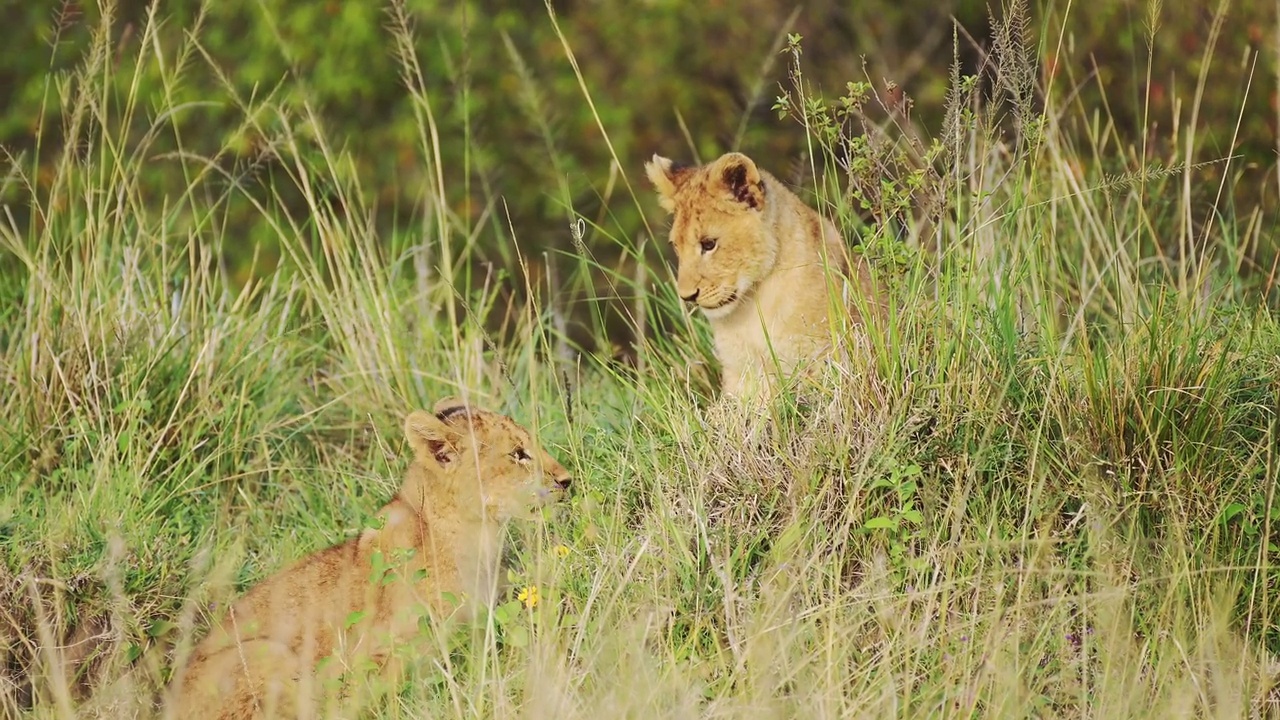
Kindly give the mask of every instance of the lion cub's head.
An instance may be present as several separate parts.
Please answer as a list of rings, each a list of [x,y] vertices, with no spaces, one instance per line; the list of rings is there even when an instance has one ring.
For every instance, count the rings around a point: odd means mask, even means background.
[[[670,236],[678,258],[677,290],[684,300],[695,303],[712,319],[728,315],[754,286],[772,272],[777,258],[777,239],[769,230],[765,218],[766,192],[760,171],[751,159],[740,153],[728,153],[708,165],[697,167],[680,166],[656,154],[646,165],[646,173],[658,192],[660,204],[674,216]]]
[[[567,470],[533,441],[527,431],[506,416],[466,404],[457,398],[447,398],[436,403],[432,411],[414,411],[405,419],[405,432],[416,457],[401,493],[402,498],[413,505],[424,501],[437,511],[451,504],[461,515],[478,518],[485,516],[499,520],[527,517],[536,509],[562,497],[572,478]]]

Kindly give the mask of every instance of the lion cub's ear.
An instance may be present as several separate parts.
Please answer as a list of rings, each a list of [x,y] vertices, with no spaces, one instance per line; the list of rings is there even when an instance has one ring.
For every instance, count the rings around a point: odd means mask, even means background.
[[[678,188],[687,178],[692,168],[678,164],[669,159],[655,154],[651,160],[645,164],[646,174],[657,191],[660,205],[669,213],[674,212],[675,208],[674,196]]]
[[[441,466],[447,466],[457,459],[457,448],[458,434],[436,415],[422,410],[418,410],[409,414],[406,418],[404,427],[406,436],[418,459],[424,461],[433,460]]]
[[[471,409],[466,402],[459,398],[455,397],[446,397],[436,402],[432,410],[436,417],[443,421],[448,422],[453,419],[462,417],[469,416]]]
[[[716,178],[731,197],[755,210],[761,209],[764,203],[765,191],[760,173],[754,161],[742,153],[733,152],[723,155],[712,164],[709,170],[711,177]]]

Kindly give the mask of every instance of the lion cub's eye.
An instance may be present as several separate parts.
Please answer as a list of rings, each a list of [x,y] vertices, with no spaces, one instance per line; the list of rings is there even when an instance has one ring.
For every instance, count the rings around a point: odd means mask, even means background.
[[[715,249],[717,245],[717,240],[713,238],[707,238],[705,237],[700,240],[700,246],[703,253],[708,253]]]
[[[508,454],[518,462],[524,463],[530,461],[531,457],[524,448],[517,448]]]

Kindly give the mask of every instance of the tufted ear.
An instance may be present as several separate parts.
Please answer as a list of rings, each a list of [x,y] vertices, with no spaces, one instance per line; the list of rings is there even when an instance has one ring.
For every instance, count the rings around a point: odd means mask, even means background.
[[[457,459],[457,444],[459,437],[457,432],[436,415],[422,410],[411,412],[406,418],[404,427],[406,436],[417,458],[423,461],[432,460],[442,466],[448,466]]]
[[[709,170],[711,177],[715,178],[732,198],[752,209],[759,210],[764,206],[765,190],[760,173],[754,161],[742,153],[733,152],[725,154],[713,162]]]
[[[655,154],[651,160],[645,164],[646,174],[657,191],[660,205],[669,213],[674,212],[675,208],[674,196],[678,188],[686,180],[692,169]]]

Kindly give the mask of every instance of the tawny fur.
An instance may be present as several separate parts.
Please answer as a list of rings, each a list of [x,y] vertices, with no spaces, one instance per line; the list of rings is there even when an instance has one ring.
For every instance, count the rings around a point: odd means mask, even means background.
[[[722,393],[730,398],[758,394],[780,375],[787,375],[823,357],[830,348],[833,329],[863,322],[858,303],[878,313],[884,305],[881,294],[860,255],[851,272],[849,254],[835,224],[809,207],[776,178],[758,168],[751,159],[740,153],[729,153],[702,167],[683,167],[655,154],[645,169],[658,194],[660,203],[673,217],[670,239],[678,258],[677,288],[681,297],[698,305],[711,323],[717,356],[723,366]],[[830,310],[835,306],[843,314],[833,326]]]
[[[440,620],[492,599],[497,588],[503,522],[528,515],[561,495],[570,481],[566,469],[534,444],[527,432],[507,417],[447,399],[437,403],[434,412],[417,411],[407,416],[404,430],[415,455],[398,494],[378,512],[381,525],[343,543],[312,554],[253,587],[195,649],[170,689],[167,717],[227,720],[263,717],[308,717],[315,714],[319,687],[343,669],[371,662],[383,666],[392,649],[418,632],[418,622],[425,614]],[[376,578],[375,565],[393,567],[389,574]],[[318,661],[328,657],[323,674],[315,672]],[[462,608],[454,607],[453,598],[462,598]]]

